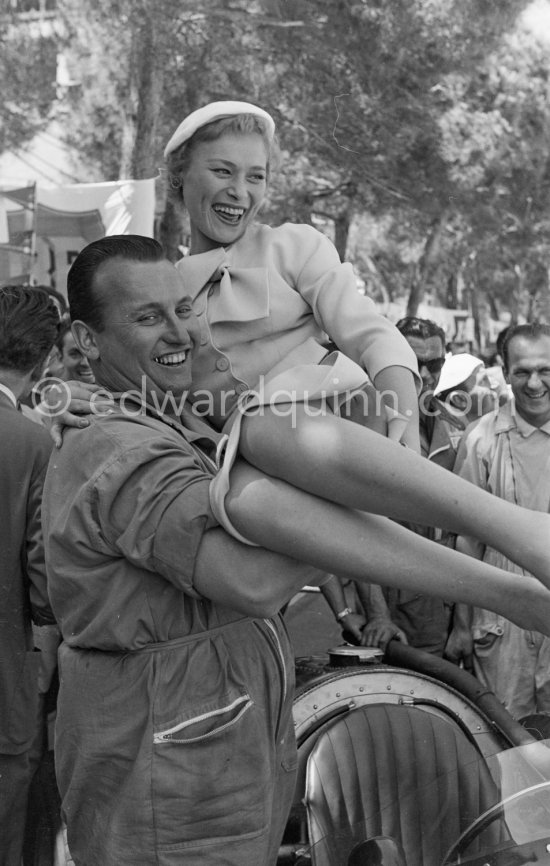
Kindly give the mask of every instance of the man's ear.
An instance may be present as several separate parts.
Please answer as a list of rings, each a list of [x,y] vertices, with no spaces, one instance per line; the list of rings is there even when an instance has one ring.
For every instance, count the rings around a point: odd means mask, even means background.
[[[95,336],[95,332],[85,323],[79,320],[75,320],[71,325],[75,341],[79,349],[86,358],[93,361],[99,359],[100,355]]]
[[[453,390],[449,396],[449,401],[453,407],[459,411],[464,411],[468,409],[469,400],[469,396],[466,391],[458,390]]]
[[[44,374],[45,362],[46,361],[42,361],[33,368],[28,375],[31,386],[40,381]]]

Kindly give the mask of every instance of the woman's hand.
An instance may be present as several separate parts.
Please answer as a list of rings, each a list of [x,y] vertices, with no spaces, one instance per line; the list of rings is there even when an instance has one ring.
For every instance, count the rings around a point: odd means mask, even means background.
[[[420,455],[419,420],[419,414],[418,401],[415,378],[410,370],[399,366],[386,367],[378,373],[373,383],[381,395],[383,404],[386,408],[388,415],[388,438],[402,443]]]
[[[80,381],[72,381],[66,382],[58,380],[42,392],[41,399],[37,408],[45,418],[53,440],[57,448],[61,447],[64,427],[84,428],[90,424],[88,416],[110,414],[115,402],[106,390],[97,385],[87,384]]]

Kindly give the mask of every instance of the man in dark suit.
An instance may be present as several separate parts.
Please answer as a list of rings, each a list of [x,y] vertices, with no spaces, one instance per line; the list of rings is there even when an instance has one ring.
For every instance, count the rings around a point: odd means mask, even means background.
[[[43,480],[52,444],[46,429],[23,415],[19,403],[29,392],[56,338],[58,319],[56,308],[46,292],[26,286],[0,286],[0,829],[0,866],[20,866],[23,846],[28,792],[35,765],[33,761],[33,744],[40,731],[38,678],[40,655],[34,648],[32,624],[51,627],[54,623],[47,597],[40,513]]]

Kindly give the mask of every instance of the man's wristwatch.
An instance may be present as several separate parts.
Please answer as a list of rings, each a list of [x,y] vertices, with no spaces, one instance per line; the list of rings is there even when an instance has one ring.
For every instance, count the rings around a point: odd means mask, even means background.
[[[342,610],[336,614],[336,620],[339,621],[343,620],[345,617],[353,613],[352,609],[348,607],[347,607]]]

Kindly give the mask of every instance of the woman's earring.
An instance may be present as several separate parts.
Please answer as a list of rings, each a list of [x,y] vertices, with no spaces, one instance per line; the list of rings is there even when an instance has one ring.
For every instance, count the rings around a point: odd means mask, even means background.
[[[171,188],[175,190],[183,187],[183,181],[180,175],[175,175],[169,174],[169,181]]]

